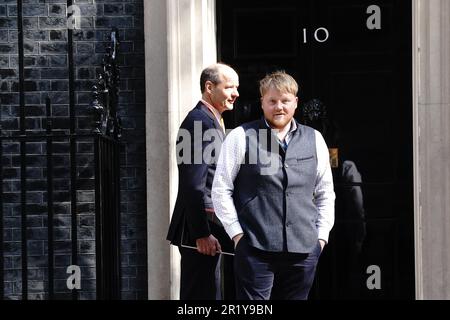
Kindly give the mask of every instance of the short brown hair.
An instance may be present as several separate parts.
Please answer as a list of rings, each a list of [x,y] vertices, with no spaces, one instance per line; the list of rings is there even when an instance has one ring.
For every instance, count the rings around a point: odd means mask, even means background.
[[[202,72],[200,78],[200,88],[202,93],[204,93],[205,89],[205,85],[207,81],[208,81],[212,82],[215,86],[221,82],[221,77],[220,77],[222,69],[224,67],[232,69],[229,65],[228,65],[224,63],[220,62],[211,65],[205,68]]]
[[[267,75],[259,82],[260,86],[259,88],[261,96],[262,97],[269,89],[273,88],[283,93],[290,93],[296,96],[298,92],[298,85],[294,78],[288,74],[284,71],[276,71]]]

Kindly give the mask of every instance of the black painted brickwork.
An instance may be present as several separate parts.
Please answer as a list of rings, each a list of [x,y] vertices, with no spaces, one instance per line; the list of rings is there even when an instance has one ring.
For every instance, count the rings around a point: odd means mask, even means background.
[[[143,0],[75,1],[81,12],[81,29],[74,31],[75,89],[77,131],[90,130],[91,120],[88,109],[92,99],[92,86],[103,57],[111,28],[118,27],[121,41],[119,61],[121,68],[120,101],[119,110],[123,127],[123,148],[121,153],[122,299],[143,299],[147,298],[146,239],[145,103],[143,19]],[[45,99],[48,95],[52,101],[53,126],[56,131],[69,129],[67,37],[66,14],[66,1],[50,0],[23,0],[24,27],[26,128],[29,133],[45,130]],[[28,217],[29,299],[45,299],[47,255],[47,208],[45,143],[27,143],[28,208]],[[5,296],[9,299],[21,299],[20,196],[20,145],[16,142],[3,142],[4,235],[5,271]],[[82,269],[82,299],[95,299],[95,252],[94,205],[92,159],[92,146],[87,140],[77,143],[77,148],[81,153],[77,159],[78,236],[79,264]],[[2,133],[8,135],[19,131],[19,103],[17,21],[16,0],[0,0],[0,100]],[[70,184],[68,142],[64,141],[54,145],[54,162],[55,232],[55,289],[59,294],[57,298],[69,298],[66,285],[66,266],[70,265],[71,240],[70,219],[70,196],[68,192]]]

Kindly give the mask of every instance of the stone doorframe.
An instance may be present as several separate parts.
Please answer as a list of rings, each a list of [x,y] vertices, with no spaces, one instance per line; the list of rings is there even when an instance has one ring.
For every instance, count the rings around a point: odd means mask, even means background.
[[[198,81],[201,70],[207,65],[216,61],[216,43],[215,0],[144,0],[146,68],[146,107],[147,171],[148,299],[178,299],[179,286],[179,255],[177,250],[171,249],[165,237],[177,190],[177,170],[175,160],[175,138],[180,122],[201,96]],[[414,202],[416,293],[416,299],[450,299],[450,205],[450,0],[412,0],[413,4],[412,34],[413,40],[413,104]]]
[[[416,299],[450,299],[450,159],[450,0],[413,0],[413,97],[414,175],[415,239]]]

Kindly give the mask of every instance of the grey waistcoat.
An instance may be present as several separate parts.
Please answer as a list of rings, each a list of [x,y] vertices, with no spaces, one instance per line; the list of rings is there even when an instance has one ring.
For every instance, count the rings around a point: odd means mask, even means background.
[[[246,157],[234,182],[234,189],[233,197],[239,220],[249,244],[259,249],[274,252],[283,252],[306,253],[312,252],[318,241],[318,236],[316,224],[318,213],[313,201],[317,167],[317,160],[315,138],[315,134],[312,128],[298,124],[286,151],[281,148],[275,137],[267,127],[263,119],[242,125],[246,133]]]

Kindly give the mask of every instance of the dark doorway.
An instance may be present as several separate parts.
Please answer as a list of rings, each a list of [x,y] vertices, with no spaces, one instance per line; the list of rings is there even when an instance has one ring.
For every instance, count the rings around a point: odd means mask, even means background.
[[[261,116],[257,81],[270,71],[282,69],[294,76],[300,84],[299,105],[296,116],[299,121],[311,125],[323,133],[328,145],[336,155],[332,160],[336,195],[336,221],[330,236],[330,242],[322,254],[314,287],[310,295],[311,299],[379,299],[402,298],[411,299],[415,298],[414,255],[413,174],[412,163],[412,45],[412,10],[410,1],[392,0],[367,1],[361,0],[304,0],[300,1],[282,0],[276,1],[254,0],[217,0],[217,7],[219,59],[237,69],[240,76],[240,96],[234,112],[224,115],[228,127],[233,127]]]

